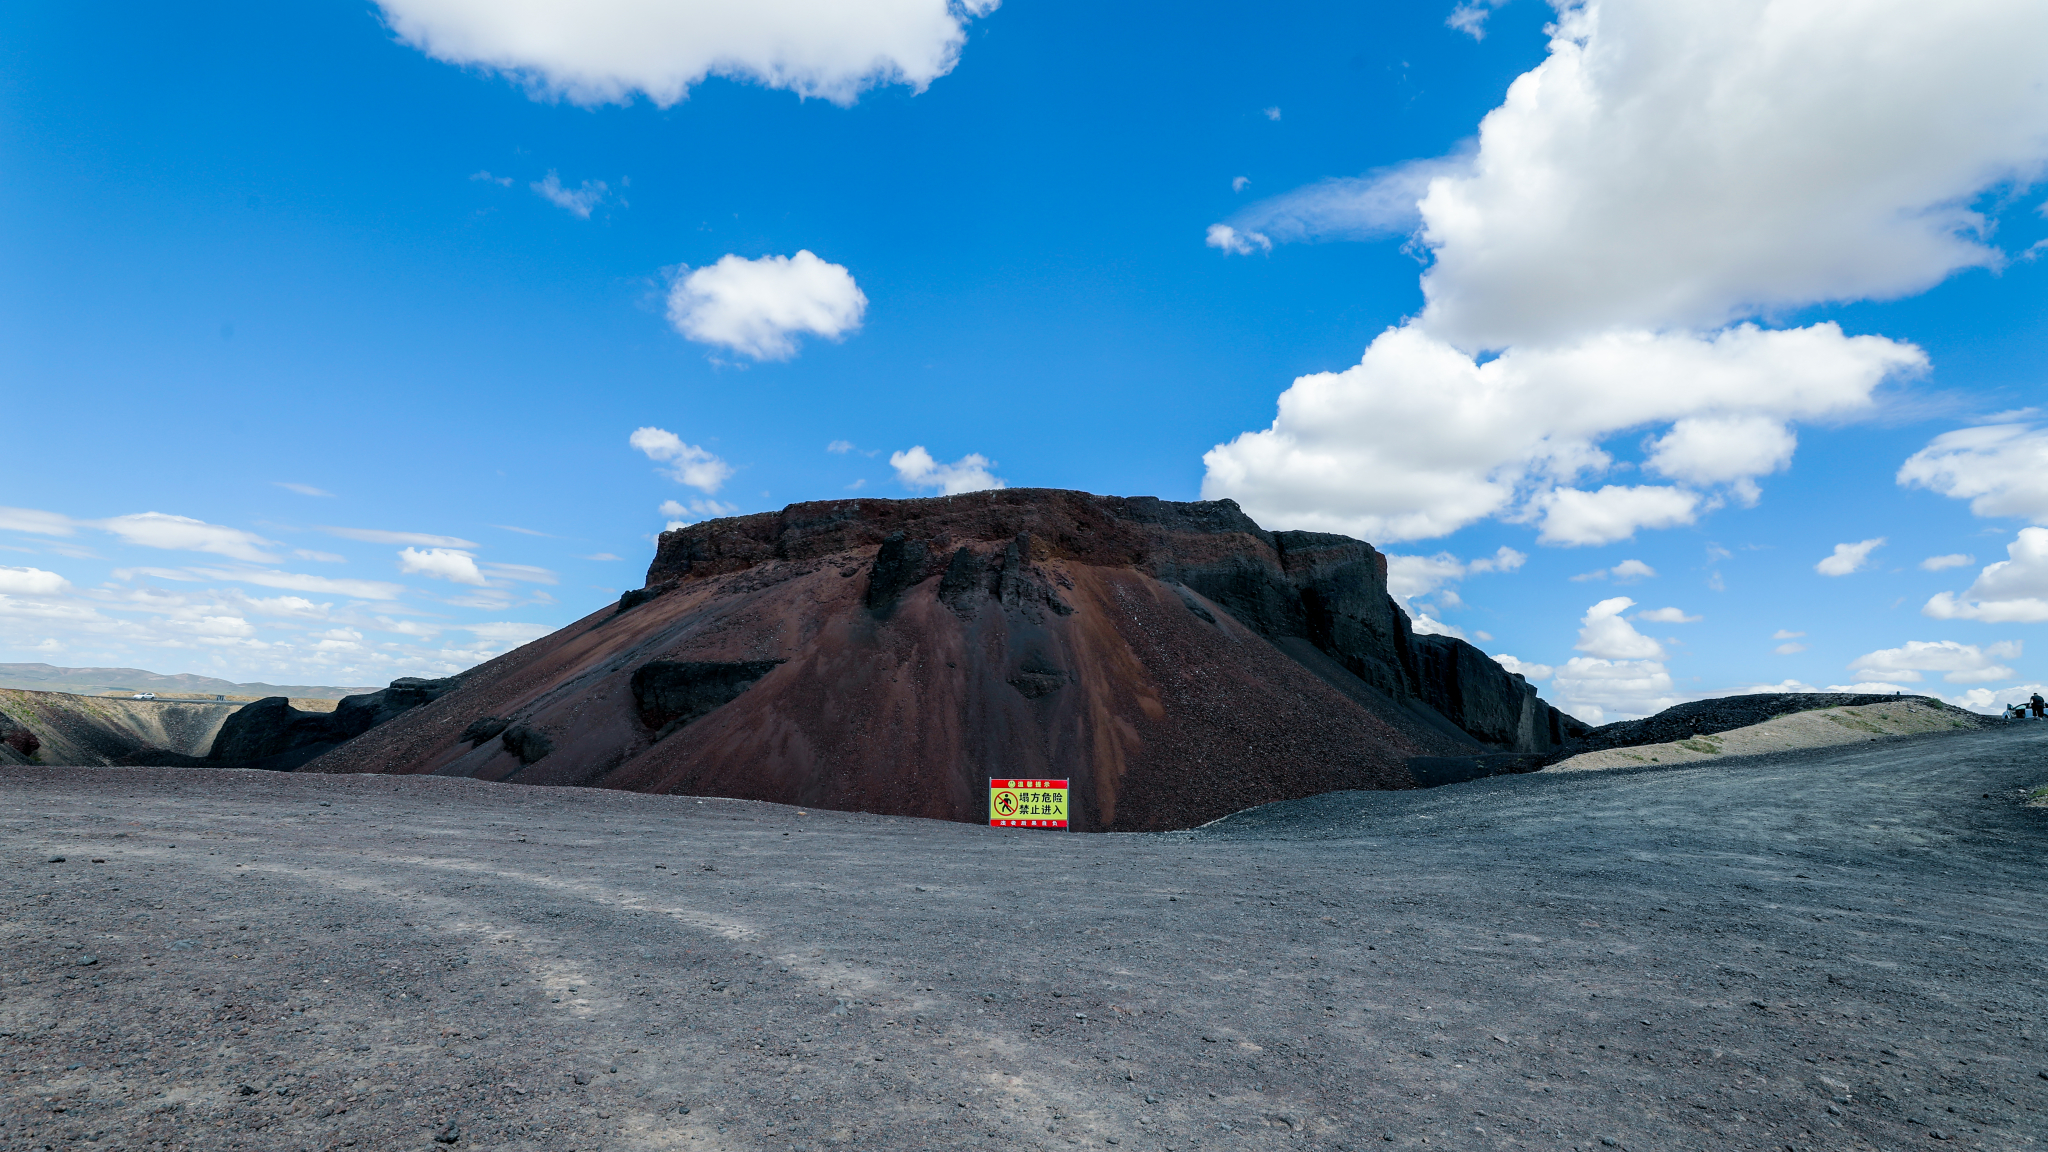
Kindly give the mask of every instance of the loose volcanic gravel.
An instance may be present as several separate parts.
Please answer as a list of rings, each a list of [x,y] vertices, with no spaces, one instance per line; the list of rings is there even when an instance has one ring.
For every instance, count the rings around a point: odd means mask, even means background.
[[[2048,814],[2022,801],[2047,778],[2048,723],[1666,769],[1506,777],[1423,792],[1334,794],[1240,813],[1192,834],[1071,836],[688,798],[413,777],[313,776],[201,770],[15,768],[0,773],[0,1149],[1052,1149],[1772,1149],[2035,1148],[2046,1130],[2042,878]]]

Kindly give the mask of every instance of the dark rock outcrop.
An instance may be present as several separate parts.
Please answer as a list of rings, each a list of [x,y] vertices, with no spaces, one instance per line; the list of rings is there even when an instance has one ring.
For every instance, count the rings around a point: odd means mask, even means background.
[[[910,539],[900,531],[884,539],[871,566],[869,582],[865,595],[866,606],[872,611],[881,612],[892,606],[900,594],[925,578],[924,568],[929,555],[925,541]]]
[[[42,743],[40,739],[30,728],[15,721],[3,713],[0,713],[0,744],[4,744],[25,757],[32,757],[40,750]]]
[[[470,723],[461,734],[459,738],[475,746],[480,745],[500,735],[511,723],[510,719],[492,716],[486,716]]]
[[[526,725],[513,725],[503,730],[501,740],[505,749],[516,757],[522,765],[532,764],[548,756],[554,749],[553,741],[544,733],[537,729]]]
[[[270,697],[247,704],[226,719],[204,762],[212,766],[291,771],[378,725],[439,698],[460,683],[460,676],[442,679],[400,678],[381,691],[345,697],[333,712],[302,711],[292,707],[288,697]]]
[[[782,661],[694,662],[653,661],[638,668],[631,678],[631,689],[638,706],[640,719],[659,739],[725,705],[777,667]]]
[[[1518,768],[1581,728],[1540,701],[1526,683],[1460,641],[1417,636],[1387,589],[1386,559],[1368,543],[1325,533],[1265,531],[1229,501],[1183,503],[1049,490],[1004,490],[930,499],[829,501],[693,525],[662,534],[645,592],[473,670],[451,697],[363,735],[312,763],[311,770],[426,772],[483,779],[706,794],[954,820],[985,820],[988,777],[1064,777],[1073,781],[1073,828],[1135,830],[1187,827],[1254,804],[1338,789],[1415,787],[1415,756]],[[541,757],[521,729],[546,736]]]

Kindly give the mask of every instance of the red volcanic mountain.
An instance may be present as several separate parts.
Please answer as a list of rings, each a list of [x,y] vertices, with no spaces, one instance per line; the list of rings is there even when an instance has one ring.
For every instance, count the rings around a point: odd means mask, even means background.
[[[1448,637],[1417,636],[1386,589],[1386,559],[1368,544],[1339,535],[1264,531],[1229,501],[1181,503],[1053,490],[1002,490],[935,499],[821,501],[664,532],[645,586],[596,614],[465,673],[448,691],[312,760],[302,771],[416,773],[745,798],[846,810],[983,821],[989,778],[1070,778],[1073,827],[1085,830],[1153,830],[1191,826],[1252,805],[1337,789],[1414,787],[1410,758],[1550,750],[1584,729],[1475,648]]]

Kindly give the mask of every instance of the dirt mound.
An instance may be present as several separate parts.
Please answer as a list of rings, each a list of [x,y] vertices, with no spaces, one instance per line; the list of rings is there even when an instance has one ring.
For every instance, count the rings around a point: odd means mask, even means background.
[[[1810,692],[1806,693],[1755,693],[1687,702],[1642,719],[1618,722],[1595,728],[1550,754],[1547,762],[1553,764],[1578,755],[1609,749],[1671,743],[1757,725],[1774,718],[1795,713],[1875,704],[1915,702],[1949,713],[1966,724],[1982,724],[1988,719],[1925,696]]]
[[[1784,712],[1762,723],[1688,737],[1684,740],[1609,748],[1573,755],[1542,770],[1550,772],[1564,772],[1677,765],[1733,756],[1745,756],[1866,742],[1893,737],[1973,731],[1986,726],[1987,718],[1923,697],[1885,697],[1879,703]]]
[[[821,502],[664,532],[646,586],[601,612],[467,673],[457,689],[314,760],[305,770],[401,772],[702,794],[967,821],[985,820],[988,777],[1070,778],[1075,828],[1131,830],[1189,827],[1245,806],[1335,789],[1413,787],[1409,757],[1491,752],[1547,753],[1585,730],[1483,654],[1448,637],[1417,638],[1386,588],[1386,560],[1368,544],[1338,535],[1264,531],[1229,501],[1181,504],[1049,490],[1010,490],[947,498]]]

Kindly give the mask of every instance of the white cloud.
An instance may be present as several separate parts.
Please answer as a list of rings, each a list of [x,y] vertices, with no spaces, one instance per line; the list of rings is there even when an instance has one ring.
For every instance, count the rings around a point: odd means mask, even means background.
[[[1672,487],[1606,485],[1595,492],[1563,487],[1546,493],[1536,504],[1542,512],[1539,542],[1570,546],[1603,544],[1632,537],[1638,529],[1667,527],[1694,522],[1703,498],[1697,493]]]
[[[991,473],[995,463],[978,453],[969,454],[950,464],[938,462],[923,446],[916,446],[906,451],[892,452],[890,462],[900,483],[909,488],[933,488],[947,495],[1007,487],[1005,482]]]
[[[436,548],[474,549],[479,546],[474,542],[456,537],[418,533],[322,526],[319,530],[334,536],[368,543]]]
[[[1885,537],[1867,539],[1856,543],[1842,543],[1835,545],[1833,553],[1815,564],[1815,571],[1825,576],[1838,577],[1855,573],[1868,565],[1871,553],[1886,542]]]
[[[423,575],[456,583],[484,587],[488,582],[479,569],[472,554],[461,550],[437,548],[422,550],[409,547],[398,552],[398,566],[403,573]]]
[[[404,591],[403,586],[390,582],[331,578],[266,569],[226,569],[194,568],[188,570],[187,578],[216,579],[284,590],[339,595],[362,600],[396,600]]]
[[[1508,0],[1465,0],[1455,7],[1446,21],[1447,26],[1470,35],[1476,40],[1484,40],[1486,21],[1495,9],[1504,5]]]
[[[1477,558],[1468,565],[1468,571],[1472,573],[1497,572],[1505,573],[1517,570],[1528,560],[1528,555],[1504,545],[1497,548],[1494,556]]]
[[[1249,255],[1255,252],[1270,251],[1273,244],[1268,237],[1256,231],[1241,231],[1225,224],[1213,224],[1208,228],[1205,239],[1206,246],[1217,248],[1228,254]]]
[[[738,506],[709,499],[695,499],[686,504],[673,500],[663,501],[658,510],[662,515],[672,518],[689,517],[694,520],[735,515],[739,510]],[[672,528],[692,521],[671,522]]]
[[[298,558],[323,563],[346,563],[346,558],[337,554],[317,550],[305,549],[295,549],[293,554]]]
[[[559,583],[558,575],[551,570],[541,567],[501,562],[487,562],[480,566],[489,578],[537,584],[555,585]]]
[[[1207,230],[1206,244],[1229,253],[1246,254],[1253,250],[1270,251],[1274,243],[1344,240],[1369,240],[1411,232],[1421,223],[1418,203],[1434,179],[1462,170],[1469,162],[1469,157],[1409,161],[1357,177],[1331,178],[1248,205]]]
[[[1741,412],[1783,421],[1849,416],[1869,410],[1872,390],[1894,372],[1918,369],[1926,361],[1919,349],[1876,337],[1849,337],[1829,323],[1773,332],[1744,325],[1715,335],[1609,333],[1563,347],[1510,350],[1484,364],[1411,325],[1382,333],[1352,369],[1300,377],[1280,398],[1276,421],[1207,453],[1203,498],[1233,498],[1264,525],[1340,532],[1379,542],[1437,537],[1484,518],[1543,519],[1547,542],[1584,543],[1625,538],[1638,528],[1691,522],[1705,498],[1684,488],[1612,486],[1594,493],[1564,487],[1583,475],[1599,475],[1614,463],[1600,443],[1624,432]],[[1728,476],[1733,458],[1721,457],[1722,471],[1705,471],[1704,456],[1686,456],[1696,475]]]
[[[1562,6],[1547,61],[1513,83],[1503,104],[1484,119],[1469,176],[1435,180],[1419,204],[1434,262],[1424,279],[1427,327],[1465,347],[1572,339],[1590,327],[1714,326],[1759,309],[1916,293],[1960,268],[1997,265],[1999,254],[1979,241],[1982,220],[1967,205],[1979,189],[2036,177],[2048,152],[2040,96],[2048,79],[2048,10],[2032,0],[1868,0],[1591,0]]]
[[[1428,556],[1387,554],[1388,591],[1413,616],[1412,628],[1420,635],[1447,635],[1462,639],[1471,639],[1463,629],[1435,618],[1431,613],[1440,609],[1415,602],[1421,597],[1435,595],[1441,607],[1462,607],[1462,601],[1457,592],[1447,586],[1474,574],[1514,572],[1526,562],[1527,555],[1507,546],[1500,546],[1492,556],[1476,558],[1467,564],[1447,551]]]
[[[1773,650],[1774,654],[1785,655],[1796,654],[1808,650],[1808,646],[1798,642],[1789,642],[1776,646]]]
[[[480,66],[517,77],[536,93],[584,104],[624,103],[641,93],[663,108],[683,100],[692,86],[712,75],[748,80],[847,105],[875,84],[904,84],[919,92],[952,69],[965,42],[965,21],[995,9],[997,0],[753,0],[745,5],[695,0],[378,0],[393,30],[408,44],[446,63]]]
[[[2021,529],[2007,549],[2009,558],[1984,567],[1972,585],[1959,596],[1946,592],[1938,593],[1923,606],[1923,614],[1934,619],[1971,619],[1989,622],[2048,622],[2048,528],[2030,527]]]
[[[1773,633],[1771,639],[1784,640],[1788,640],[1802,638],[1808,634],[1804,632],[1781,629]]]
[[[1595,726],[1616,719],[1649,715],[1679,702],[1671,676],[1663,664],[1654,660],[1613,660],[1589,657],[1573,657],[1554,674],[1552,690],[1566,711]]]
[[[99,526],[132,544],[160,549],[205,552],[251,562],[274,562],[277,558],[263,550],[272,543],[255,534],[186,517],[153,512],[120,516],[99,522]]]
[[[1622,615],[1636,602],[1624,596],[1606,599],[1593,605],[1582,618],[1582,626],[1575,649],[1603,659],[1627,661],[1662,661],[1665,656],[1664,650],[1655,640],[1638,632]]]
[[[1533,682],[1549,679],[1555,670],[1552,666],[1536,663],[1522,661],[1511,655],[1498,654],[1491,657],[1509,672],[1520,674],[1526,679]]]
[[[1947,554],[1925,558],[1918,566],[1925,571],[1939,571],[1951,568],[1967,566],[1975,561],[1974,555],[1966,554]]]
[[[826,447],[827,453],[844,454],[852,452],[856,446],[851,442],[843,439],[831,441]]]
[[[693,341],[724,347],[757,360],[786,360],[797,354],[796,336],[805,333],[836,340],[859,328],[868,300],[845,267],[824,261],[806,249],[792,257],[766,256],[754,261],[728,254],[709,267],[696,269],[675,283],[668,296],[668,318],[677,331]]]
[[[1250,179],[1246,176],[1236,176],[1231,182],[1231,187],[1233,192],[1240,192],[1251,183]]]
[[[1789,467],[1797,444],[1796,436],[1777,418],[1760,415],[1712,417],[1690,417],[1676,421],[1671,431],[1651,445],[1651,454],[1644,464],[1648,470],[1683,482],[1701,486],[1727,484],[1745,505],[1755,505],[1761,493],[1754,479]]]
[[[497,176],[487,170],[481,170],[470,175],[469,180],[496,184],[502,187],[509,187],[515,182],[511,177]]]
[[[1445,551],[1432,556],[1386,554],[1388,573],[1387,582],[1389,594],[1404,604],[1419,596],[1428,595],[1444,585],[1462,579],[1468,568],[1453,555]]]
[[[1907,683],[1918,682],[1925,671],[1943,672],[1948,683],[1972,684],[2012,678],[2014,671],[1999,662],[2018,658],[2022,652],[2022,642],[2004,641],[1981,647],[1950,641],[1928,642],[1912,641],[1902,647],[1880,650],[1859,657],[1848,666],[1856,675]]]
[[[1269,121],[1279,121],[1281,118],[1281,109],[1277,106],[1270,106],[1263,109],[1263,113]]]
[[[514,647],[550,634],[557,629],[542,625],[508,622],[493,622],[466,626],[467,630],[480,639],[495,646]]]
[[[7,507],[0,507],[0,530],[59,536],[69,536],[75,533],[75,522],[62,515],[38,510]]]
[[[272,482],[276,486],[306,496],[332,498],[332,493],[310,485],[291,482]]]
[[[1637,559],[1626,559],[1608,571],[1617,582],[1631,582],[1647,578],[1653,578],[1658,574],[1650,565]]]
[[[1411,623],[1411,631],[1417,635],[1441,635],[1469,641],[1470,638],[1464,630],[1434,618],[1426,613],[1415,615]]]
[[[70,582],[57,573],[31,567],[0,566],[0,594],[26,596],[49,596],[61,594],[70,587]]]
[[[237,593],[237,600],[244,607],[264,615],[287,618],[306,619],[324,619],[330,616],[332,603],[316,603],[302,597],[284,596],[265,598],[251,597]]]
[[[1356,369],[1296,379],[1272,425],[1210,452],[1204,495],[1234,498],[1263,523],[1393,540],[1434,537],[1481,518],[1544,519],[1546,543],[1620,538],[1636,528],[1689,523],[1725,496],[1753,503],[1759,478],[1786,467],[1796,446],[1793,423],[1863,413],[1878,382],[1926,365],[1919,348],[1822,324],[1790,331],[1712,330],[1748,317],[1824,301],[1894,297],[1924,290],[1958,269],[1999,264],[1971,202],[1981,191],[2033,181],[2048,157],[2041,93],[2048,88],[2048,10],[2032,0],[1870,0],[1561,0],[1548,60],[1519,79],[1481,125],[1475,152],[1439,162],[1411,201],[1429,257],[1421,316],[1376,340]],[[1364,235],[1393,225],[1411,170],[1316,186],[1235,213],[1215,236],[1249,243]],[[1602,442],[1628,429],[1653,433],[1644,467],[1678,489],[1618,489],[1600,501],[1566,501],[1552,524],[1548,498],[1612,466]]]
[[[1999,424],[1961,429],[1938,436],[1928,446],[1905,460],[1895,478],[1900,485],[1923,487],[1949,497],[1969,500],[1972,514],[1987,517],[2014,517],[2048,525],[2048,431],[2021,424]]]
[[[581,218],[588,219],[593,209],[605,200],[608,192],[608,184],[602,181],[584,181],[578,189],[568,189],[562,185],[556,172],[550,169],[543,180],[530,184],[531,189],[539,196]]]
[[[584,556],[580,558],[590,561],[606,562],[623,560],[623,558],[614,554],[603,552]]]
[[[1637,613],[1634,618],[1639,621],[1672,624],[1686,624],[1698,622],[1704,618],[1699,615],[1686,615],[1683,610],[1676,607],[1665,607],[1656,609],[1645,610]]]
[[[652,460],[670,464],[667,474],[677,482],[700,489],[708,495],[716,492],[735,471],[731,465],[702,447],[685,443],[675,434],[656,427],[644,426],[634,431],[629,437],[630,446],[641,451]]]

